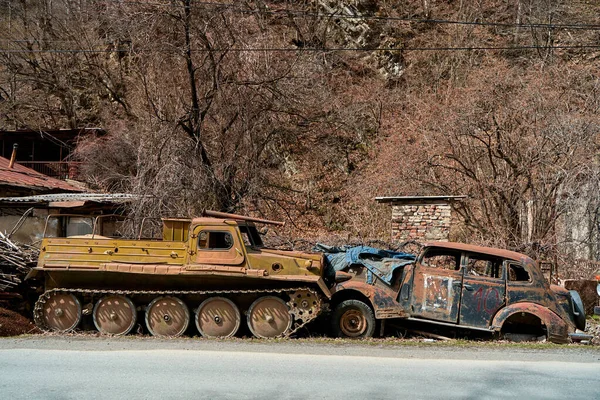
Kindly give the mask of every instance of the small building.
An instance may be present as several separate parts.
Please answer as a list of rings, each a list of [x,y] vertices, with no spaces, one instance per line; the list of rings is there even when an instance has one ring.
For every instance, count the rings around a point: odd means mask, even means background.
[[[16,162],[51,177],[61,179],[76,179],[79,163],[70,159],[73,149],[77,146],[77,142],[84,137],[105,135],[105,130],[98,128],[82,128],[80,129],[38,129],[0,130],[0,156],[10,159],[15,143],[17,147]]]
[[[453,218],[453,202],[462,201],[467,196],[392,196],[390,197],[377,197],[375,200],[379,203],[390,204],[392,209],[391,222],[391,240],[400,242],[413,241],[421,242],[430,241],[448,241]]]

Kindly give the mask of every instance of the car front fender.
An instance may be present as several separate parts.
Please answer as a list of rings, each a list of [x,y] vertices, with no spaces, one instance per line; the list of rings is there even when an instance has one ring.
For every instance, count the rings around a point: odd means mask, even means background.
[[[369,284],[356,279],[352,279],[338,284],[332,289],[333,299],[337,297],[343,292],[349,292],[358,293],[360,297],[354,297],[350,296],[349,298],[355,298],[364,297],[368,300],[374,311],[376,319],[399,318],[403,318],[408,316],[406,312],[396,300],[397,293],[381,284],[382,288],[378,285],[380,281],[378,281],[374,284]]]
[[[531,314],[539,318],[546,327],[548,340],[555,343],[569,343],[569,333],[570,327],[563,319],[554,312],[543,306],[535,303],[525,302],[520,302],[503,308],[494,316],[491,327],[494,331],[499,332],[506,320],[512,316],[519,313],[526,313]]]

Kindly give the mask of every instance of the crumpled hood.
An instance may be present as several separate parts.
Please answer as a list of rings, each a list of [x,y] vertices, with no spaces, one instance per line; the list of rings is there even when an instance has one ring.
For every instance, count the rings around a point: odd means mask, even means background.
[[[551,291],[558,295],[567,297],[570,296],[569,291],[563,287],[556,285],[552,285],[554,284],[550,285],[550,289],[553,290]]]

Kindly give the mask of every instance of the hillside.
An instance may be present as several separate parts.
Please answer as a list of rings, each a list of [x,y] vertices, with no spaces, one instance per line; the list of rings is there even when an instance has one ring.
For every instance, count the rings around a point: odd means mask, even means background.
[[[110,134],[100,140],[79,143],[76,155],[85,162],[84,177],[96,189],[151,194],[132,208],[135,215],[194,215],[207,208],[292,221],[280,234],[306,238],[330,236],[389,239],[388,209],[372,200],[379,195],[465,194],[470,198],[458,211],[465,225],[453,234],[455,239],[504,246],[525,251],[557,250],[556,221],[583,201],[592,217],[598,213],[598,131],[600,48],[600,1],[421,1],[329,0],[221,2],[181,0],[133,1],[56,0],[43,2],[11,1],[1,3],[0,129],[103,126]],[[533,214],[534,225],[523,231],[524,209]]]

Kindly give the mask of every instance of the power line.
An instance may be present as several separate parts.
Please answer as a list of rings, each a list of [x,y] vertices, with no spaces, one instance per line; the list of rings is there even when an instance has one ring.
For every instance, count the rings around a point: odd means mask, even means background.
[[[300,52],[363,52],[386,51],[482,51],[505,50],[522,50],[543,49],[547,50],[558,49],[600,49],[600,44],[588,44],[584,45],[568,45],[546,46],[534,45],[512,46],[489,46],[457,47],[412,47],[390,48],[225,48],[203,49],[191,49],[192,52]],[[183,51],[174,49],[154,50],[86,49],[0,49],[0,53],[35,53],[138,53],[177,53]]]
[[[533,24],[466,21],[439,19],[424,19],[366,15],[353,15],[334,13],[315,13],[286,9],[275,10],[257,9],[244,9],[236,6],[232,3],[194,2],[190,7],[217,8],[223,8],[240,13],[311,16],[319,18],[388,20],[429,24],[446,24],[525,28],[569,29],[586,30],[600,30],[600,25],[588,24],[547,24],[537,23]],[[12,50],[0,49],[0,52],[12,53],[33,52],[45,52],[68,53],[84,52],[89,53],[116,52],[125,52],[129,50],[96,50],[72,49],[24,50]],[[434,48],[405,48],[401,50],[412,51],[425,51],[476,50],[503,50],[507,47],[442,48],[436,47]],[[21,43],[77,43],[76,40],[37,39],[33,38],[29,39],[0,39],[0,42]],[[111,0],[103,0],[109,2],[120,4],[149,5],[184,8],[184,4],[154,2]],[[400,50],[398,49],[377,49],[304,49],[310,51],[373,51],[380,50],[385,51]],[[228,51],[294,51],[298,49],[230,49]],[[592,44],[582,46],[558,46],[553,48],[594,48]],[[530,46],[513,47],[519,49],[538,48]]]
[[[256,13],[286,15],[291,14],[326,18],[390,20],[423,23],[475,25],[532,28],[550,28],[555,29],[566,28],[596,30],[600,29],[600,25],[580,24],[527,24],[468,21],[461,21],[430,19],[421,19],[397,17],[353,15],[334,13],[315,13],[286,9],[275,10],[257,9],[246,9],[238,7],[232,3],[216,3],[199,1],[191,3],[190,7],[218,8],[243,13]],[[191,49],[195,52],[221,51],[242,52],[297,52],[301,51],[316,52],[349,52],[354,51],[359,52],[382,51],[470,51],[479,50],[483,51],[506,50],[553,49],[594,49],[600,46],[595,44],[587,44],[583,45],[545,46],[536,45],[522,46],[502,46],[416,47],[388,48],[255,48],[197,49]],[[4,53],[113,53],[144,52],[177,52],[182,51],[177,49],[159,50],[101,49],[0,49]],[[184,4],[128,0],[104,0],[121,5],[127,4],[174,7],[186,7]],[[77,43],[77,40],[0,39],[0,42],[37,44],[42,43]]]
[[[399,17],[368,15],[353,15],[337,13],[329,13],[311,12],[287,9],[272,10],[262,9],[250,9],[242,8],[232,3],[193,2],[189,7],[196,8],[206,8],[227,9],[233,12],[251,14],[288,15],[293,15],[320,18],[372,20],[408,22],[427,24],[443,24],[484,26],[501,27],[555,29],[600,30],[600,24],[579,24],[575,23],[565,24],[537,23],[510,23],[454,20],[442,19],[430,19]],[[106,0],[104,1],[122,4],[149,5],[168,7],[186,8],[184,4],[153,2]]]
[[[0,38],[0,42],[21,43],[71,43],[78,42],[75,40],[61,40],[51,39],[53,40],[41,39],[34,38],[26,39],[12,39]]]
[[[31,53],[35,54],[40,53],[103,53],[126,52],[131,52],[128,50],[109,50],[87,49],[27,49],[0,49],[0,53],[16,54]]]

